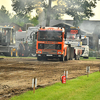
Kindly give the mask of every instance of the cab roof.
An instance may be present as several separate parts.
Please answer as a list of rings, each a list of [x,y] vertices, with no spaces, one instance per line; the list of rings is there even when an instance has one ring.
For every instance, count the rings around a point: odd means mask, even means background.
[[[39,30],[45,30],[43,31],[48,30],[50,30],[61,31],[65,29],[61,27],[40,27]]]
[[[5,26],[0,26],[0,28],[5,29],[13,29],[13,27]]]

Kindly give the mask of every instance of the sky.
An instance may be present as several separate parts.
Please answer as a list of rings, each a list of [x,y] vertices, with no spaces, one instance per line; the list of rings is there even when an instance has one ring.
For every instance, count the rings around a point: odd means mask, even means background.
[[[0,9],[3,4],[6,8],[6,11],[7,9],[10,13],[14,13],[12,10],[11,3],[12,5],[12,1],[10,0],[0,0]],[[100,20],[100,0],[98,0],[97,3],[97,7],[93,9],[93,11],[95,14],[95,16],[89,19],[92,20]],[[72,19],[70,16],[66,15],[62,18],[70,20],[71,19]]]

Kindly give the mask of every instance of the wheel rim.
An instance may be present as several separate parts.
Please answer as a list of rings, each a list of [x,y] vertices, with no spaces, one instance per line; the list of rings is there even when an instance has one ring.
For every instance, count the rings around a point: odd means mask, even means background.
[[[13,53],[11,49],[11,58],[13,55]]]
[[[18,52],[16,50],[16,58],[18,56]]]

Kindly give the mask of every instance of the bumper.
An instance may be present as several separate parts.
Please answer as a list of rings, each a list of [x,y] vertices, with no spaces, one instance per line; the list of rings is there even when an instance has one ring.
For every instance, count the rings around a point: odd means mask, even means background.
[[[52,58],[57,58],[61,57],[61,55],[53,54],[37,54],[37,56],[46,57],[52,57],[50,58],[54,57]]]

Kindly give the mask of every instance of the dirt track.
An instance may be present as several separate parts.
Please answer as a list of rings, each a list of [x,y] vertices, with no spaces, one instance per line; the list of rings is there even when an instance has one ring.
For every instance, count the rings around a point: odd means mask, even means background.
[[[38,87],[44,86],[46,85],[50,85],[57,82],[60,82],[60,76],[63,74],[64,70],[68,71],[68,79],[70,79],[74,78],[78,76],[85,75],[86,73],[86,66],[90,66],[90,73],[92,73],[99,70],[100,62],[100,60],[92,61],[85,61],[73,60],[62,62],[57,60],[49,61],[38,61],[35,59],[23,58],[3,58],[5,59],[0,59],[0,100],[6,100],[10,98],[11,96],[16,95],[17,95],[26,91],[32,89],[32,80],[35,76],[37,79],[38,83]]]

